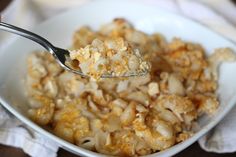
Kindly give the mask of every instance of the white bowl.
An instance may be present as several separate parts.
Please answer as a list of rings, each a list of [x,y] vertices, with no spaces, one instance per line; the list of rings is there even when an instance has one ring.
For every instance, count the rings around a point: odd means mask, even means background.
[[[50,41],[57,46],[66,48],[71,44],[73,32],[82,25],[88,25],[95,29],[96,29],[101,25],[108,22],[117,17],[123,17],[128,20],[138,29],[148,33],[160,32],[166,36],[168,40],[176,36],[186,40],[201,43],[206,49],[209,55],[215,48],[222,47],[230,47],[236,50],[236,46],[229,41],[208,29],[192,21],[177,15],[172,14],[154,7],[129,1],[113,1],[105,0],[92,2],[77,9],[67,12],[49,20],[36,27],[33,31],[45,37]],[[65,141],[48,132],[28,119],[25,113],[27,101],[24,95],[24,88],[23,81],[26,71],[26,56],[35,49],[39,49],[41,47],[27,40],[19,37],[15,42],[10,45],[5,51],[0,53],[0,99],[2,104],[6,108],[18,118],[33,129],[58,143],[62,147],[70,151],[83,156],[105,156],[100,154],[86,150]],[[236,63],[228,63],[221,66],[220,70],[219,87],[218,92],[220,100],[220,106],[218,111],[213,117],[202,117],[198,120],[200,128],[195,135],[187,140],[164,151],[150,155],[149,156],[155,156],[164,157],[171,156],[184,149],[193,143],[217,124],[230,110],[234,105],[236,101],[236,73],[234,72],[236,68]]]

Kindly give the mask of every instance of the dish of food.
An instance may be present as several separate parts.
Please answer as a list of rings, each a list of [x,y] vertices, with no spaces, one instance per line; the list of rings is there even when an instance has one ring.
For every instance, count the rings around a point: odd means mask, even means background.
[[[168,43],[162,34],[156,33],[149,35],[143,32],[136,30],[127,20],[118,18],[109,23],[104,25],[97,31],[93,31],[90,27],[84,26],[77,30],[74,34],[72,49],[71,58],[78,59],[80,64],[86,63],[81,68],[84,73],[91,72],[91,70],[85,70],[85,68],[96,65],[96,67],[104,66],[105,56],[114,57],[110,60],[109,65],[114,63],[116,68],[114,71],[119,71],[126,70],[123,65],[128,65],[129,69],[136,70],[140,64],[138,58],[132,55],[131,50],[136,51],[140,57],[139,51],[143,52],[144,58],[151,63],[151,70],[149,74],[139,77],[102,79],[97,81],[82,77],[77,75],[63,70],[57,63],[49,53],[41,52],[30,54],[28,58],[28,71],[26,81],[27,91],[29,99],[29,108],[28,113],[30,118],[40,125],[49,127],[53,133],[66,140],[81,147],[94,151],[108,155],[123,156],[138,156],[151,154],[160,151],[164,150],[176,144],[186,140],[194,134],[194,127],[197,118],[203,114],[207,114],[211,115],[215,113],[219,105],[218,97],[215,92],[218,85],[218,75],[217,71],[220,63],[226,61],[236,61],[236,55],[228,48],[218,48],[211,56],[206,57],[204,48],[198,44],[184,41],[176,37]],[[92,77],[99,77],[98,69],[94,69]],[[123,55],[123,58],[118,55]]]
[[[236,77],[234,71],[236,67],[235,62],[222,64],[219,70],[219,75],[214,71],[222,60],[217,55],[229,54],[225,57],[233,55],[229,49],[236,50],[236,45],[206,28],[194,22],[174,14],[153,7],[126,1],[108,1],[104,0],[91,3],[53,18],[38,26],[31,31],[45,37],[59,47],[77,49],[91,43],[93,39],[97,38],[101,41],[105,41],[95,35],[102,31],[102,27],[119,16],[127,21],[119,20],[131,27],[127,32],[130,36],[123,37],[132,45],[139,49],[144,59],[151,63],[151,73],[144,77],[111,81],[102,79],[97,82],[87,80],[61,70],[50,56],[42,52],[31,53],[41,48],[20,37],[1,52],[0,62],[5,66],[0,66],[0,100],[3,106],[24,123],[60,146],[81,156],[105,156],[104,154],[128,155],[133,154],[137,155],[146,154],[150,157],[155,156],[163,157],[171,156],[184,149],[197,140],[218,123],[230,110],[236,102],[236,85],[234,81]],[[183,112],[181,108],[174,113],[174,108],[167,107],[165,102],[174,103],[180,101],[187,105]],[[75,124],[81,123],[82,130],[68,124],[68,134],[64,134],[65,125],[71,120]],[[33,66],[43,63],[39,71],[30,70],[31,62]],[[114,139],[125,134],[129,137],[114,142]],[[202,102],[194,99],[205,101],[212,105],[194,105]],[[93,130],[98,129],[100,121],[105,132],[98,131]],[[96,123],[98,128],[91,128],[89,123]],[[42,114],[46,111],[48,116],[40,117],[36,114]],[[173,118],[178,121],[168,123],[168,118]],[[152,136],[159,140],[146,140]],[[127,140],[136,145],[129,144],[121,140]],[[40,101],[50,105],[41,106]],[[139,37],[134,40],[134,31]],[[196,80],[196,85],[191,84],[191,80]],[[75,114],[74,107],[80,107]],[[88,38],[77,38],[85,36],[88,32]],[[122,147],[115,150],[119,143]],[[89,26],[90,30],[86,30],[84,26]],[[38,83],[36,77],[42,77]],[[186,88],[192,85],[198,88]],[[189,52],[186,58],[184,51]],[[169,114],[173,117],[162,117]],[[24,90],[33,92],[26,94]],[[142,37],[147,44],[142,43]],[[33,83],[37,86],[31,89]],[[82,107],[74,104],[84,104]],[[97,141],[100,146],[94,146]],[[159,147],[157,142],[163,142]],[[200,73],[205,76],[199,78]],[[75,137],[70,136],[77,132]],[[84,34],[79,34],[84,29]],[[159,121],[156,126],[154,121]],[[128,114],[124,111],[136,114]],[[74,114],[62,114],[70,112]],[[97,113],[91,110],[98,110]],[[197,122],[198,127],[194,128]],[[218,58],[218,62],[213,61]],[[198,63],[190,66],[194,62]],[[192,95],[191,92],[198,93]],[[95,137],[97,133],[101,135]],[[160,114],[164,112],[168,114]],[[110,88],[115,90],[108,90]]]

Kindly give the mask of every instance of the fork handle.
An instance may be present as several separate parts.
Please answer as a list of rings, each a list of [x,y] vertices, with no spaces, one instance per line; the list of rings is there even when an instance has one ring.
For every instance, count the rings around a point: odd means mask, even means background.
[[[42,46],[53,55],[55,55],[54,53],[56,50],[56,48],[48,41],[44,38],[36,34],[26,30],[9,24],[2,22],[0,22],[0,30],[2,30],[12,33],[16,34],[29,39],[36,42]]]

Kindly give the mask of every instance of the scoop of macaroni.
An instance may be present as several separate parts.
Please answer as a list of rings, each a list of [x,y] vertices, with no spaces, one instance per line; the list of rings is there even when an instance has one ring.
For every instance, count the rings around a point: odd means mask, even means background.
[[[103,41],[97,38],[92,41],[92,43],[83,48],[76,50],[70,51],[70,57],[73,61],[77,61],[77,65],[81,70],[85,74],[95,79],[99,79],[102,75],[121,76],[132,74],[140,74],[145,72],[149,70],[149,64],[143,60],[140,53],[138,49],[133,49],[129,43],[120,37],[113,37],[115,38],[110,38]]]

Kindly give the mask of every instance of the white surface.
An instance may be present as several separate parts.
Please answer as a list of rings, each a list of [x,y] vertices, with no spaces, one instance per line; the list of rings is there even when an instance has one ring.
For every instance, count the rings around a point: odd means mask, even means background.
[[[233,0],[198,0],[201,2],[207,5],[208,5],[227,19],[236,26],[236,5],[231,1]]]
[[[59,13],[68,9],[75,8],[82,5],[91,0],[31,0],[34,2],[41,14],[44,18],[48,18],[57,15]]]
[[[34,31],[47,38],[56,45],[62,47],[66,47],[70,45],[73,32],[79,27],[85,24],[89,25],[96,29],[102,24],[110,21],[115,17],[124,17],[130,21],[139,29],[148,33],[156,32],[162,32],[169,40],[174,36],[178,36],[184,39],[199,42],[206,48],[209,53],[214,49],[218,47],[228,46],[234,49],[236,49],[235,45],[209,30],[193,22],[173,14],[161,10],[155,7],[147,6],[122,1],[97,1],[99,2],[94,2],[75,10],[65,13],[46,22],[34,29]],[[21,81],[24,76],[25,70],[26,69],[25,60],[26,54],[36,49],[39,47],[21,38],[16,41],[4,51],[0,55],[0,61],[2,65],[0,68],[0,89],[1,101],[6,108],[21,120],[35,130],[67,149],[81,155],[94,156],[98,154],[83,149],[62,140],[39,127],[29,120],[24,115],[24,109],[26,103],[23,93],[24,88]],[[234,71],[236,64],[226,64],[220,69],[223,74],[220,78],[220,85],[219,92],[221,100],[221,105],[219,111],[215,116],[210,118],[204,117],[199,121],[202,127],[192,138],[165,151],[151,155],[152,156],[158,155],[163,157],[170,156],[182,150],[194,142],[218,123],[233,106],[236,100],[235,96],[236,92],[236,85],[234,82],[236,75]],[[114,5],[117,8],[114,10]]]

